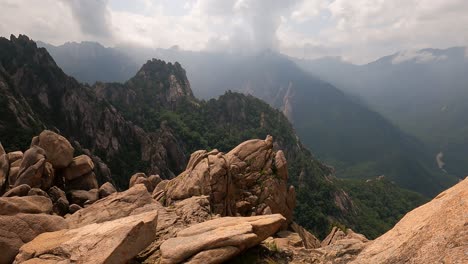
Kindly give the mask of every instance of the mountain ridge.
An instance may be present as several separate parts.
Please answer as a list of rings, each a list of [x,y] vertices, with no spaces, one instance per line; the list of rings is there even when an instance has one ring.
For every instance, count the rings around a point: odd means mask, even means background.
[[[195,95],[207,99],[221,95],[226,91],[231,90],[253,95],[267,102],[274,107],[281,110],[294,125],[297,132],[307,147],[313,150],[318,157],[337,168],[337,175],[341,177],[360,178],[372,178],[383,175],[398,182],[401,186],[422,192],[428,195],[433,195],[454,182],[437,168],[435,160],[417,139],[407,135],[358,99],[342,92],[331,85],[302,71],[295,63],[285,56],[269,51],[245,57],[217,54],[189,52],[175,49],[139,50],[119,50],[127,54],[136,54],[134,60],[141,60],[145,56],[155,55],[170,61],[178,61],[183,63]],[[426,183],[418,184],[413,178]],[[392,164],[402,164],[396,167]]]
[[[455,47],[447,49],[426,49],[409,52],[402,52],[387,56],[368,64],[358,66],[346,64],[331,64],[326,67],[319,61],[297,61],[303,68],[314,73],[324,79],[333,83],[342,90],[359,97],[370,107],[381,113],[404,131],[413,135],[425,143],[430,149],[434,158],[440,152],[444,153],[446,163],[444,169],[450,173],[460,178],[467,174],[466,159],[466,148],[468,140],[466,136],[466,106],[465,102],[468,97],[466,86],[468,82],[466,75],[468,68],[468,58],[466,54],[466,47]],[[401,56],[401,61],[393,62]]]

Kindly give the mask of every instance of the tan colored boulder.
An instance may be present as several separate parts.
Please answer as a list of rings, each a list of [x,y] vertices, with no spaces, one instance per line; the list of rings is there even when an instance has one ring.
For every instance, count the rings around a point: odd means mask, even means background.
[[[72,159],[72,161],[64,170],[63,174],[66,181],[71,181],[89,173],[93,171],[94,167],[94,164],[90,157],[86,155],[81,155],[76,157]]]
[[[78,263],[92,263],[96,264],[111,263],[127,263],[133,259],[137,254],[148,246],[156,237],[157,215],[157,211],[153,211],[145,213],[100,223],[91,224],[78,228],[46,233],[40,235],[30,242],[21,247],[19,253],[15,259],[15,263],[43,263],[51,259],[55,263],[69,263],[73,262]]]
[[[22,159],[23,158],[19,159],[11,163],[10,162],[10,167],[19,167],[21,165]]]
[[[168,239],[175,237],[178,232],[190,226],[191,225],[207,221],[212,219],[210,203],[206,196],[201,196],[199,197],[192,197],[176,203],[168,209],[168,207],[164,207],[159,203],[154,203],[145,205],[133,211],[132,214],[138,214],[142,212],[154,210],[158,210],[158,217],[157,238],[150,246],[140,253],[136,260],[147,264],[154,263],[158,263],[161,257],[160,250],[160,245]]]
[[[145,186],[148,192],[151,192],[152,188],[152,186],[148,179],[149,178],[140,177],[135,180],[135,184],[132,186],[139,184],[141,184]]]
[[[8,184],[11,186],[13,186],[16,181],[18,175],[19,169],[19,167],[10,167],[10,169],[8,179]]]
[[[44,130],[38,137],[33,138],[31,145],[36,145],[44,149],[47,157],[47,161],[51,163],[55,169],[63,168],[67,167],[72,161],[73,157],[74,149],[68,140],[64,137],[58,134],[48,130]]]
[[[149,183],[150,181],[151,186],[151,190],[149,190],[151,194],[153,192],[156,187],[162,180],[159,175],[150,175],[148,178]]]
[[[275,215],[246,217],[230,217],[220,218],[194,225],[177,233],[177,237],[166,240],[161,246],[161,259],[160,264],[191,263],[201,263],[202,260],[204,264],[221,263],[228,260],[241,252],[258,244],[278,231],[278,230],[286,220],[283,216],[276,214]]]
[[[44,170],[43,173],[41,181],[41,189],[46,190],[48,190],[53,184],[55,180],[55,171],[51,163],[47,162],[45,162]]]
[[[147,177],[145,173],[139,172],[140,173],[136,173],[131,176],[129,182],[129,189],[133,187],[136,183],[136,180],[139,178],[147,178]]]
[[[282,150],[280,150],[276,152],[275,157],[275,166],[277,171],[277,175],[282,178],[282,179],[287,180],[288,176],[287,163],[286,159]]]
[[[68,228],[67,224],[63,218],[56,216],[41,214],[17,214],[12,216],[0,215],[0,263],[12,263],[21,246],[30,241],[40,234],[46,232],[52,232]]]
[[[17,160],[21,160],[23,157],[23,152],[21,151],[13,151],[15,152],[10,152],[7,154],[10,165],[11,164],[17,161]]]
[[[67,199],[65,198],[60,198],[55,202],[53,204],[53,213],[60,216],[65,216],[69,211],[69,203]]]
[[[79,210],[83,209],[82,207],[76,204],[71,204],[69,207],[69,213],[72,214],[73,214]]]
[[[99,186],[99,195],[100,199],[104,198],[116,192],[118,192],[117,191],[114,186],[109,182],[104,183],[100,188]]]
[[[70,203],[78,204],[79,205],[83,207],[87,204],[91,204],[95,202],[99,199],[98,189],[92,189],[88,191],[84,190],[73,190],[68,192],[68,195]]]
[[[287,164],[283,153],[273,151],[273,138],[269,136],[264,140],[250,140],[242,143],[226,154],[220,152],[216,150],[209,152],[202,150],[194,152],[191,156],[185,171],[175,178],[162,185],[164,181],[159,184],[153,192],[153,197],[166,205],[194,196],[206,195],[210,197],[210,202],[213,213],[223,216],[248,216],[280,213],[288,220],[283,227],[284,229],[291,222],[295,203],[295,189],[287,184]]]
[[[346,235],[341,229],[335,226],[334,226],[329,234],[322,242],[321,245],[323,247],[333,244],[338,240],[343,239]]]
[[[29,185],[25,184],[21,184],[21,185],[15,187],[6,192],[3,196],[4,197],[22,196],[27,196],[31,188]]]
[[[80,227],[88,224],[109,221],[128,216],[135,210],[148,204],[156,203],[146,189],[144,185],[138,184],[126,191],[118,193],[114,193],[109,196],[104,198],[85,208],[78,211],[69,217],[68,216],[67,220],[72,228]]]
[[[167,184],[171,181],[169,180],[162,180],[159,184],[158,183],[153,191],[152,195],[154,199],[162,203],[164,203],[161,199],[165,198],[165,191]]]
[[[65,192],[56,186],[52,186],[47,192],[53,203],[54,202],[55,202],[61,198],[66,198],[66,196]]]
[[[32,188],[28,191],[27,196],[42,196],[48,198],[50,198],[48,194],[44,191],[42,189],[36,188]]]
[[[70,205],[64,191],[59,188],[56,186],[52,186],[48,191],[49,196],[53,203],[52,210],[55,214],[62,216],[66,215],[69,211],[69,205]],[[89,199],[88,197],[84,199]]]
[[[81,176],[70,181],[66,181],[65,184],[66,190],[84,190],[88,191],[92,189],[98,189],[98,183],[95,175],[93,171],[89,173]]]
[[[280,231],[275,235],[279,238],[275,238],[275,241],[278,246],[283,247],[290,247],[288,246],[295,247],[301,247],[305,246],[301,238],[297,233],[289,231]]]
[[[322,245],[321,244],[320,240],[318,239],[312,234],[304,228],[296,223],[294,221],[290,226],[292,230],[298,234],[301,238],[306,249],[311,249],[318,248]]]
[[[42,196],[28,196],[18,197],[0,197],[0,215],[14,215],[19,213],[38,214],[44,213],[49,215],[52,211],[52,203],[50,199]]]
[[[19,169],[17,178],[14,184],[15,187],[22,184],[26,184],[33,188],[40,188],[42,183],[42,179],[45,163],[45,152],[41,147],[33,146],[25,152]]]
[[[441,193],[431,201],[419,207],[408,213],[389,231],[372,242],[359,254],[357,259],[353,263],[359,264],[366,263],[468,263],[468,177],[451,188]]]

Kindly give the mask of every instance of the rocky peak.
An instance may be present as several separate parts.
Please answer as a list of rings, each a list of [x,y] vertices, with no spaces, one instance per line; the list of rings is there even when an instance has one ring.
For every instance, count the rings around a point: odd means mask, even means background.
[[[185,171],[177,177],[166,183],[165,188],[155,190],[153,194],[156,199],[163,202],[167,205],[193,196],[206,195],[209,199],[213,213],[223,216],[250,216],[280,213],[286,218],[287,224],[291,222],[296,201],[294,187],[288,185],[287,163],[282,151],[273,151],[273,138],[269,136],[264,140],[250,140],[242,143],[232,150],[225,154],[216,150],[210,152],[203,150],[193,153]]]
[[[11,82],[18,86],[21,92],[30,95],[37,95],[46,92],[45,89],[63,92],[68,78],[56,64],[47,51],[43,48],[38,48],[35,42],[24,35],[15,36],[11,35],[10,40],[0,37],[0,63],[2,66],[11,77]]]
[[[147,61],[141,68],[134,77],[127,82],[128,87],[136,88],[145,95],[149,95],[153,102],[158,101],[165,104],[170,104],[175,102],[181,98],[187,97],[193,99],[193,93],[191,89],[190,84],[186,76],[186,72],[178,62],[172,63],[167,63],[161,60],[155,59]]]
[[[78,150],[88,154],[100,167],[107,167],[103,162],[110,164],[114,178],[119,186],[125,186],[118,181],[121,175],[122,182],[127,182],[124,176],[136,171],[136,167],[148,173],[157,173],[169,178],[183,170],[183,166],[178,164],[186,161],[185,155],[179,141],[175,138],[170,129],[162,129],[157,133],[149,133],[128,120],[105,98],[100,97],[88,86],[80,84],[73,78],[66,75],[56,64],[44,48],[37,48],[36,43],[25,36],[21,35],[17,37],[12,36],[10,40],[0,37],[0,109],[2,114],[0,118],[0,137],[14,139],[5,144],[6,149],[17,150],[25,150],[29,145],[30,136],[24,135],[36,135],[45,128],[49,128],[60,133],[72,143]],[[151,102],[151,97],[144,94],[134,92],[143,98],[147,96]],[[172,72],[181,67],[172,65]],[[103,160],[99,161],[94,156],[100,156]]]

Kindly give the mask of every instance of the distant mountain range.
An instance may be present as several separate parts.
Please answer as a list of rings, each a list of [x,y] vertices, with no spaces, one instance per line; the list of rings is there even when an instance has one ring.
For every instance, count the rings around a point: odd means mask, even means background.
[[[335,178],[333,169],[317,160],[301,143],[291,125],[281,111],[252,96],[228,91],[217,99],[201,100],[194,97],[185,71],[179,63],[169,63],[156,59],[148,60],[129,80],[122,83],[98,82],[91,86],[77,81],[63,72],[45,49],[37,47],[35,42],[23,35],[16,37],[12,35],[10,39],[0,38],[0,128],[0,139],[7,152],[28,149],[32,137],[44,129],[54,130],[67,138],[78,153],[84,153],[90,156],[95,164],[97,178],[100,182],[113,181],[119,188],[126,188],[130,177],[134,172],[157,173],[163,178],[173,178],[184,169],[190,153],[200,149],[227,151],[246,139],[273,137],[275,149],[282,149],[287,160],[289,175],[288,181],[296,187],[297,205],[295,211],[296,221],[323,238],[334,223],[339,223],[374,237],[386,231],[407,212],[426,200],[422,195],[404,190],[382,177],[370,180],[347,180]],[[267,57],[268,64],[285,58],[267,53],[257,58]],[[434,178],[421,179],[424,184]],[[331,87],[332,95],[337,92]]]
[[[381,113],[408,133],[415,135],[429,146],[434,157],[439,153],[440,165],[448,172],[461,178],[468,174],[468,49],[463,47],[456,47],[443,50],[437,49],[428,49],[400,52],[377,60],[368,64],[358,66],[344,62],[337,58],[327,58],[316,60],[300,60],[296,61],[302,68],[317,75],[322,79],[331,83],[349,94],[358,96],[372,108]]]
[[[56,47],[42,43],[38,44],[47,48],[60,66],[68,73],[83,81],[92,82],[101,80],[99,75],[93,75],[94,69],[91,65],[100,65],[112,74],[107,76],[105,80],[119,82],[122,78],[133,75],[136,70],[131,70],[138,62],[154,57],[170,61],[179,61],[187,71],[187,75],[195,95],[207,99],[216,97],[230,90],[254,95],[280,110],[291,120],[299,136],[307,147],[317,154],[319,158],[334,166],[339,177],[367,179],[383,175],[401,186],[431,196],[456,182],[455,178],[437,168],[435,157],[431,151],[415,138],[403,132],[357,98],[344,93],[332,85],[302,70],[291,59],[268,50],[254,56],[239,56],[226,54],[184,51],[177,49],[137,49],[129,47],[105,48],[96,43],[69,43]],[[116,65],[116,60],[124,64]]]

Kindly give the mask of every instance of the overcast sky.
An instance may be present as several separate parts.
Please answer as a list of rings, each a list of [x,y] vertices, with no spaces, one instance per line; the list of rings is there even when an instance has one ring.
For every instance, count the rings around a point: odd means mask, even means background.
[[[0,0],[0,35],[7,37],[11,34],[26,34],[35,40],[39,40],[57,45],[69,41],[97,41],[107,46],[130,44],[166,48],[176,45],[183,49],[192,50],[210,50],[236,52],[253,52],[264,49],[273,49],[289,55],[301,58],[312,58],[324,56],[341,56],[345,59],[357,63],[363,63],[402,50],[411,50],[429,47],[436,48],[443,48],[455,46],[468,46],[468,0]]]

